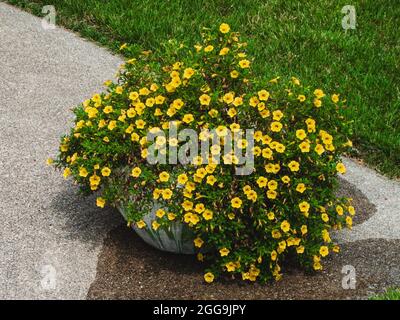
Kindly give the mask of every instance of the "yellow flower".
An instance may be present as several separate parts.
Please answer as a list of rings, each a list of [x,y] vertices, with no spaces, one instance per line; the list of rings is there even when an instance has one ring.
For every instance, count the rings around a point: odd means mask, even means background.
[[[211,272],[207,272],[204,276],[205,281],[208,283],[212,283],[214,280],[214,276]]]
[[[278,252],[281,251],[279,252],[283,252],[286,248],[287,247],[286,242],[287,241],[283,240],[282,241],[278,243]]]
[[[178,183],[183,185],[184,184],[188,181],[188,178],[186,174],[183,173],[179,175],[178,178]]]
[[[70,168],[65,168],[63,172],[63,175],[65,179],[69,177],[71,175],[71,171]]]
[[[284,115],[281,110],[276,110],[272,112],[273,116],[273,120],[279,121]]]
[[[284,175],[281,179],[285,184],[286,182],[286,184],[290,182],[290,178],[289,177],[285,175],[285,177]]]
[[[305,119],[307,120],[305,121],[308,127],[315,127],[315,120],[314,120],[310,118],[307,118],[309,119]]]
[[[247,68],[251,67],[250,66],[250,61],[246,59],[241,60],[239,62],[239,66],[244,69]]]
[[[234,272],[236,269],[236,264],[233,262],[229,262],[225,264],[225,266],[228,272]]]
[[[113,112],[113,107],[111,106],[107,106],[103,109],[104,113],[108,114],[112,112]]]
[[[267,214],[267,218],[270,220],[274,220],[275,218],[275,214],[272,212],[268,212]]]
[[[93,185],[98,185],[100,184],[101,178],[95,174],[93,175],[89,178],[89,181],[92,186]]]
[[[193,212],[190,216],[189,221],[191,224],[196,225],[200,220],[198,215],[197,214],[193,214]]]
[[[243,104],[243,98],[241,97],[236,97],[233,102],[233,105],[237,107]]]
[[[221,125],[222,126],[218,126],[215,131],[216,131],[216,132],[219,138],[220,137],[225,137],[228,133],[228,131],[226,127]]]
[[[299,254],[305,253],[304,252],[304,248],[305,250],[304,246],[299,246],[296,248],[296,252]]]
[[[128,127],[127,128],[125,131],[126,133],[131,134],[133,131],[133,125],[131,125]]]
[[[257,182],[258,186],[261,188],[265,187],[267,185],[268,179],[262,176],[258,178],[256,182]]]
[[[271,131],[276,132],[280,132],[282,128],[282,124],[279,122],[273,121],[270,126]]]
[[[153,98],[147,98],[146,101],[146,106],[150,107],[154,107],[153,106],[155,103],[155,99]]]
[[[159,218],[161,218],[165,215],[165,211],[162,209],[158,209],[155,214],[157,214],[155,215]]]
[[[171,189],[167,188],[168,189],[164,189],[162,192],[162,195],[163,199],[167,200],[170,199],[171,199],[173,193]]]
[[[274,249],[271,253],[271,259],[272,261],[276,261],[277,257],[277,253]]]
[[[183,99],[175,99],[172,104],[172,105],[175,109],[180,110],[184,104],[185,103],[181,100]]]
[[[297,98],[300,102],[304,102],[306,99],[307,98],[303,95],[299,95]]]
[[[228,92],[230,93],[226,93],[223,97],[223,101],[228,104],[232,103],[234,99],[234,93],[232,92]]]
[[[353,216],[354,214],[355,216],[355,210],[353,206],[349,206],[348,209],[349,214]]]
[[[132,177],[139,177],[142,171],[139,167],[136,167],[132,169],[131,174]]]
[[[211,45],[209,45],[205,47],[204,50],[206,52],[210,52],[215,48]]]
[[[179,70],[182,64],[182,63],[178,61],[179,62],[175,62],[173,65],[173,69],[175,70]]]
[[[299,79],[298,79],[295,77],[291,77],[291,79],[292,83],[296,85],[300,85],[300,83]]]
[[[283,144],[279,143],[277,144],[276,145],[275,149],[278,153],[282,153],[284,152],[286,148]]]
[[[267,101],[270,95],[268,91],[264,90],[262,90],[258,92],[258,96],[259,100],[263,101]]]
[[[292,172],[299,171],[299,163],[296,161],[291,161],[288,165],[289,168]]]
[[[320,89],[316,89],[315,91],[314,89],[314,95],[315,95],[317,99],[319,99],[325,96],[324,92],[322,92],[324,91]]]
[[[318,107],[318,108],[322,106],[322,101],[319,99],[314,99],[314,101],[313,102],[316,107]]]
[[[321,219],[325,222],[328,222],[329,221],[329,217],[326,213],[322,213],[321,215]]]
[[[331,97],[332,102],[337,103],[339,100],[339,94],[333,94]]]
[[[229,48],[225,47],[221,49],[219,53],[219,55],[223,56],[224,55],[228,54],[229,50]]]
[[[204,241],[200,238],[198,237],[193,240],[195,247],[201,248],[204,243]]]
[[[190,201],[186,200],[182,203],[182,207],[183,207],[185,211],[190,211],[193,207],[193,203]]]
[[[212,211],[207,209],[207,211],[206,209],[203,213],[203,218],[206,220],[211,220],[213,218],[213,214]]]
[[[101,172],[102,176],[106,176],[104,177],[110,176],[111,172],[111,169],[107,167],[104,167]]]
[[[168,220],[170,220],[171,221],[175,219],[176,217],[177,216],[173,213],[169,213],[167,214]]]
[[[239,74],[239,72],[235,70],[231,71],[230,74],[231,78],[235,79],[238,78]]]
[[[143,95],[145,96],[150,94],[151,93],[149,89],[145,87],[143,89],[142,87],[139,91],[139,95]]]
[[[320,262],[314,262],[313,266],[314,270],[322,270],[322,266]]]
[[[226,248],[223,248],[219,250],[221,257],[226,256],[230,253],[230,250]]]
[[[331,243],[331,239],[329,233],[325,228],[323,231],[322,229],[322,236],[324,241],[329,243],[330,241]]]
[[[302,225],[300,230],[301,230],[302,235],[305,235],[308,231],[307,225]]]
[[[353,219],[349,216],[346,217],[346,222],[347,226],[351,229],[351,228],[353,224]]]
[[[269,190],[276,190],[278,186],[278,183],[274,180],[270,180],[267,185],[268,185]]]
[[[306,138],[306,134],[305,130],[301,129],[297,130],[296,131],[296,137],[301,140],[304,140]]]
[[[201,95],[199,98],[199,102],[200,100],[201,105],[205,105],[208,106],[210,104],[211,98],[209,95],[205,94]]]
[[[280,226],[282,230],[282,231],[287,232],[290,230],[290,223],[288,221],[284,220],[281,224]]]
[[[89,172],[85,169],[87,168],[82,167],[80,168],[79,169],[79,176],[83,177],[87,177],[88,173]]]
[[[329,254],[329,250],[327,246],[321,246],[319,252],[322,257],[324,257],[328,255]]]
[[[139,137],[140,138],[138,134],[136,133],[132,133],[131,136],[131,141],[137,141],[135,142],[139,141]]]
[[[204,204],[200,203],[198,205],[197,203],[194,210],[196,211],[194,212],[201,213],[205,210]]]
[[[315,150],[315,152],[319,155],[320,155],[325,152],[325,147],[324,149],[323,145],[319,144],[317,144],[314,150]]]
[[[214,109],[212,109],[207,113],[213,118],[217,117],[218,113],[218,111]]]
[[[96,205],[99,207],[104,208],[106,202],[103,198],[99,197],[96,199]]]
[[[220,32],[225,34],[229,32],[230,30],[230,26],[228,24],[224,23],[222,23],[219,28]]]
[[[336,168],[337,172],[338,172],[342,174],[346,173],[346,168],[344,164],[342,163],[338,163],[336,166]]]
[[[189,79],[194,75],[195,71],[193,68],[186,68],[184,71],[183,78],[185,79]]]
[[[111,131],[117,127],[117,122],[114,120],[113,120],[109,122],[108,129]]]
[[[160,226],[160,224],[156,221],[154,220],[152,223],[152,227],[156,232],[157,230]]]
[[[144,128],[146,124],[146,122],[144,120],[140,119],[139,119],[135,121],[136,127],[139,129],[144,129]]]
[[[141,220],[136,223],[136,224],[139,229],[141,229],[145,227],[146,227],[146,223],[142,220]]]
[[[123,92],[123,88],[121,86],[117,86],[115,90],[116,93],[118,94],[122,94]]]
[[[232,199],[231,202],[231,206],[234,208],[240,208],[242,204],[242,200],[240,198],[236,197]]]
[[[267,193],[266,192],[268,198],[271,199],[276,199],[277,195],[277,192],[274,190],[268,190]]]
[[[296,191],[302,193],[306,190],[306,187],[304,183],[299,183],[296,188]]]
[[[183,118],[182,117],[182,121],[188,124],[192,122],[193,120],[194,122],[194,118],[192,114],[185,114]]]
[[[96,108],[90,107],[87,109],[88,117],[91,118],[95,118],[97,116],[98,112],[98,110]]]
[[[210,185],[214,185],[217,180],[213,175],[209,175],[208,177],[207,175],[206,183]]]
[[[128,112],[126,113],[129,118],[132,118],[136,116],[136,112],[134,108],[130,108],[126,111]]]
[[[161,182],[167,182],[169,179],[170,175],[165,171],[164,171],[159,174],[159,178]]]
[[[336,207],[336,211],[338,214],[338,215],[342,216],[344,212],[343,207],[339,205],[337,206]]]
[[[308,212],[310,208],[310,206],[308,202],[304,201],[299,204],[299,208],[301,212]]]
[[[163,104],[166,98],[164,96],[160,95],[159,95],[155,97],[155,103],[158,104]]]
[[[136,92],[130,92],[129,97],[130,100],[134,101],[138,99],[139,98],[139,94]]]
[[[299,146],[300,149],[302,153],[306,153],[310,151],[310,146],[309,142],[305,141],[303,141]]]

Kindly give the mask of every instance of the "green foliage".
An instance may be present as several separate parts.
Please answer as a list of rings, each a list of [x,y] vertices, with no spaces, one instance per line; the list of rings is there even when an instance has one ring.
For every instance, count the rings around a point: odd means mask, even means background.
[[[61,139],[59,156],[55,161],[56,166],[63,168],[65,177],[71,176],[86,191],[98,192],[97,205],[103,208],[105,204],[126,208],[126,219],[140,228],[159,229],[176,222],[186,224],[195,234],[194,244],[199,250],[198,259],[207,262],[206,282],[211,282],[215,277],[223,274],[240,275],[244,280],[265,281],[270,278],[281,279],[282,262],[292,255],[303,266],[317,270],[322,269],[322,259],[331,252],[338,252],[339,248],[330,238],[329,231],[346,225],[351,229],[354,210],[349,199],[336,198],[337,172],[344,173],[346,169],[340,161],[340,156],[351,148],[349,137],[352,122],[346,119],[347,102],[339,94],[304,85],[296,77],[271,79],[252,71],[253,60],[247,52],[248,43],[240,40],[238,33],[231,31],[227,24],[221,24],[219,29],[202,29],[200,41],[195,46],[173,40],[165,42],[157,52],[144,51],[129,59],[120,68],[117,82],[106,81],[107,90],[85,101],[75,109],[75,126],[68,135]],[[172,128],[195,130],[201,141],[211,141],[206,153],[192,158],[189,164],[148,163],[150,151],[154,144],[158,153],[170,154],[174,148],[184,148],[186,141],[168,136]],[[255,129],[252,135],[233,140],[236,147],[245,150],[254,137],[254,146],[249,149],[254,155],[254,169],[250,175],[236,175],[235,170],[239,166],[237,154],[220,150],[219,145],[241,129]],[[157,218],[148,226],[143,220],[154,200],[162,207],[156,213]],[[148,139],[148,132],[165,134],[152,141]],[[120,49],[132,55],[131,47],[123,45]],[[203,245],[208,248],[207,253],[201,252]]]

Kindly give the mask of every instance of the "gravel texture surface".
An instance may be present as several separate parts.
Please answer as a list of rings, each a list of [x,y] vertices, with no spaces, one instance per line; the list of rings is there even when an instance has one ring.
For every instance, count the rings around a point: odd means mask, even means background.
[[[293,268],[287,269],[281,281],[268,283],[264,285],[222,279],[210,285],[206,284],[202,279],[203,272],[202,267],[193,256],[177,255],[159,251],[147,245],[133,232],[123,225],[111,231],[105,242],[104,247],[99,259],[97,276],[88,293],[88,299],[364,299],[375,293],[381,293],[385,287],[400,286],[400,241],[373,239],[358,241],[342,245],[341,252],[327,261],[322,272],[307,274]],[[351,286],[352,282],[344,277],[354,269],[354,287]]]
[[[71,127],[72,114],[69,109],[102,88],[103,81],[113,76],[121,60],[105,50],[62,29],[47,30],[42,28],[41,19],[0,2],[0,178],[0,214],[2,222],[0,226],[0,299],[57,298],[84,298],[96,272],[97,257],[103,238],[116,222],[121,222],[119,216],[96,208],[93,198],[84,199],[77,195],[76,188],[63,180],[59,173],[46,166],[45,161],[48,157],[56,154],[59,137]]]

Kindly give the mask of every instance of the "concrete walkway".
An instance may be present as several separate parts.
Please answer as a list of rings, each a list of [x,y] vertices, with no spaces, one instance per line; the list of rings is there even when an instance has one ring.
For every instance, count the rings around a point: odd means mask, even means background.
[[[42,29],[41,19],[0,2],[0,218],[0,299],[51,298],[85,298],[89,287],[95,276],[99,249],[108,230],[121,221],[118,215],[96,208],[92,199],[84,199],[77,195],[77,189],[61,178],[59,173],[46,166],[45,160],[57,152],[58,138],[70,129],[72,118],[71,108],[102,88],[103,81],[112,77],[121,60],[103,49],[60,28],[49,30]]]
[[[0,2],[0,218],[0,299],[29,299],[33,298],[84,299],[95,277],[98,258],[104,236],[123,221],[116,213],[109,210],[98,210],[94,204],[94,199],[84,199],[77,194],[77,188],[64,181],[60,174],[45,165],[46,158],[56,154],[60,135],[67,132],[72,122],[71,108],[102,88],[103,81],[112,77],[121,59],[63,29],[43,30],[40,19]],[[371,219],[355,227],[352,233],[342,232],[338,236],[342,242],[349,242],[373,238],[400,239],[400,184],[382,177],[350,160],[345,160],[348,167],[347,180],[357,186],[377,207],[377,212]]]
[[[396,240],[400,239],[400,183],[389,179],[368,168],[364,167],[346,158],[344,162],[347,168],[347,173],[342,177],[354,185],[368,198],[370,202],[376,206],[377,211],[371,218],[359,225],[354,226],[352,230],[343,230],[337,237],[343,242],[349,242],[370,239],[379,239]]]

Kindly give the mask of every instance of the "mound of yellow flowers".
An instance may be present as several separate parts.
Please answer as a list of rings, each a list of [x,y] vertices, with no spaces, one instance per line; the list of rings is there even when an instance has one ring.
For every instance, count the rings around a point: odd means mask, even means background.
[[[172,222],[180,222],[190,228],[195,236],[193,244],[199,250],[197,257],[205,266],[205,282],[212,282],[216,277],[226,275],[252,281],[281,278],[284,259],[293,258],[306,268],[322,269],[322,259],[332,252],[339,252],[339,247],[330,239],[330,231],[347,225],[351,229],[354,210],[349,199],[335,197],[337,173],[345,173],[345,167],[340,161],[340,156],[352,146],[348,138],[350,127],[343,115],[344,101],[338,94],[325,92],[321,89],[303,86],[297,78],[281,79],[268,79],[252,74],[252,60],[246,52],[247,44],[225,23],[214,30],[204,29],[201,42],[193,46],[167,41],[160,52],[138,52],[119,69],[117,82],[106,81],[106,92],[94,96],[74,109],[76,117],[75,124],[70,133],[61,139],[60,152],[53,164],[63,169],[64,178],[71,176],[84,192],[97,194],[97,206],[125,206],[129,223],[141,228],[166,228]],[[199,133],[201,142],[208,139],[207,130],[215,130],[219,139],[226,139],[227,134],[242,129],[253,129],[254,144],[251,149],[255,158],[251,174],[237,175],[233,169],[238,165],[234,155],[226,153],[220,163],[212,161],[214,155],[222,151],[215,145],[210,145],[210,152],[196,157],[195,161],[185,164],[149,163],[149,132],[165,132],[167,138],[156,138],[157,148],[168,155],[170,146],[177,147],[185,142],[167,135],[173,125],[179,130],[192,129]],[[162,204],[150,226],[143,219],[154,200]],[[239,143],[242,149],[249,144],[244,137]],[[130,54],[130,47],[124,45],[121,49]]]

